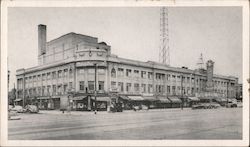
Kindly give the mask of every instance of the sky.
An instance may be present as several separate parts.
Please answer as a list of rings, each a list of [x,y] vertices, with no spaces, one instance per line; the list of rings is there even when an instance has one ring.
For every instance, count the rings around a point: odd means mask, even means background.
[[[99,42],[103,41],[110,45],[112,54],[116,54],[120,57],[143,61],[159,61],[160,31],[160,7],[82,7],[72,8],[46,8],[14,7],[8,9],[8,68],[11,72],[10,81],[10,90],[16,81],[15,75],[17,69],[33,67],[38,65],[37,57],[38,53],[38,30],[37,25],[42,24],[47,25],[47,42],[67,33],[73,32],[90,36],[97,37]],[[185,66],[194,70],[197,66],[196,64],[201,53],[205,62],[210,59],[215,62],[214,73],[222,75],[229,75],[239,77],[239,82],[242,82],[242,9],[239,7],[168,7],[169,34],[170,66],[179,67]]]

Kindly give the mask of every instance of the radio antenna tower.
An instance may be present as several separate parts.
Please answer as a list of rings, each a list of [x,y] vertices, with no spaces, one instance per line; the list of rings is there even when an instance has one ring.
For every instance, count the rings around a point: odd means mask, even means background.
[[[203,57],[202,53],[201,53],[197,63],[197,65],[199,69],[203,69],[204,67],[203,68],[204,64]]]
[[[169,66],[170,64],[170,55],[169,42],[169,38],[168,21],[168,9],[166,7],[162,7],[160,10],[160,41],[159,58],[159,62],[165,64]]]

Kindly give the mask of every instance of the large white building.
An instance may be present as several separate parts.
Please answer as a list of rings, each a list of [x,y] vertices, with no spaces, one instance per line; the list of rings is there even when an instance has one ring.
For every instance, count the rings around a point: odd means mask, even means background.
[[[122,58],[115,55],[111,54],[111,47],[104,42],[98,42],[97,38],[80,34],[73,33],[69,33],[48,42],[46,39],[46,25],[38,25],[38,57],[39,65],[28,69],[18,69],[16,74],[17,82],[17,100],[23,101],[24,104],[30,99],[35,97],[39,99],[48,99],[53,98],[55,105],[59,105],[61,97],[69,92],[80,93],[92,93],[94,90],[95,82],[95,65],[97,68],[96,84],[98,93],[104,93],[108,94],[114,92],[123,95],[139,95],[143,94],[160,95],[181,95],[192,96],[199,93],[211,92],[216,93],[223,97],[230,97],[234,98],[236,95],[236,85],[238,82],[238,78],[230,76],[217,75],[213,74],[213,68],[214,64],[211,60],[207,62],[207,69],[197,69],[193,70],[186,68],[171,67],[160,63],[150,61],[144,62]]]

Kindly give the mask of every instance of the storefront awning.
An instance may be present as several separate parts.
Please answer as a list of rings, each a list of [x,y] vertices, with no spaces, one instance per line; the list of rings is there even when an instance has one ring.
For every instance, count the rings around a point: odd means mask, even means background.
[[[131,100],[126,96],[120,95],[119,97],[124,100]]]
[[[168,97],[169,100],[173,103],[182,103],[182,101],[177,97]]]
[[[111,101],[110,97],[96,97],[96,101],[104,101],[108,102]],[[95,100],[95,97],[91,97],[92,100]]]
[[[227,99],[225,98],[216,98],[215,100],[218,102],[227,102]]]
[[[72,100],[82,100],[88,97],[86,96],[76,96],[78,97],[73,97]]]
[[[21,100],[23,99],[19,98],[14,100],[15,102],[19,101],[23,101]]]
[[[196,97],[188,97],[189,100],[194,101],[200,101],[200,99]]]
[[[135,101],[143,101],[144,100],[142,96],[128,96],[130,100]]]
[[[149,101],[158,101],[155,97],[151,96],[143,96],[143,99]]]
[[[48,97],[39,97],[36,99],[51,99]]]
[[[159,101],[162,103],[171,103],[171,101],[169,99],[165,98],[159,98]]]

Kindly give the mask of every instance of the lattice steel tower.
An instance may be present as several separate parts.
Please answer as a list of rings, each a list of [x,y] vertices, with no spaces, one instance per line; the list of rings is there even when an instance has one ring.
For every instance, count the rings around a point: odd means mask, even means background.
[[[168,9],[166,7],[162,7],[160,10],[160,41],[159,58],[159,62],[163,63],[167,65],[170,65],[170,55],[169,42],[169,38],[168,21]]]

